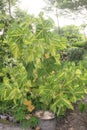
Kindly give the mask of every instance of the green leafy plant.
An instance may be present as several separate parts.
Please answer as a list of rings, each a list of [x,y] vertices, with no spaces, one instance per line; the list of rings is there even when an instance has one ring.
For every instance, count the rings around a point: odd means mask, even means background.
[[[79,106],[80,113],[81,111],[83,113],[87,108],[87,104],[85,103],[80,103]]]
[[[8,28],[8,32],[7,30],[6,35],[5,41],[6,40],[9,46],[9,50],[11,55],[11,57],[6,58],[6,64],[2,69],[2,81],[0,84],[0,101],[3,103],[7,102],[8,103],[12,102],[11,111],[17,121],[21,122],[26,120],[26,114],[32,114],[35,110],[42,109],[47,110],[52,110],[57,115],[63,115],[67,108],[72,109],[73,109],[73,103],[82,98],[83,98],[86,92],[86,88],[85,88],[87,76],[87,70],[83,67],[82,63],[77,66],[72,62],[66,61],[68,62],[62,62],[60,56],[60,52],[66,49],[67,43],[66,38],[63,37],[59,38],[57,34],[54,34],[51,30],[53,26],[51,19],[45,20],[42,14],[40,14],[39,18],[35,18],[30,16],[26,17],[25,20],[19,23],[19,22],[15,20]],[[37,124],[37,120],[35,118],[31,117],[32,118],[28,121],[30,122],[30,126],[33,126]],[[36,31],[32,33],[32,22],[36,27]],[[24,99],[28,100],[28,104],[24,104]],[[32,106],[32,110],[28,107]]]
[[[49,105],[50,107],[50,109],[54,111],[57,115],[63,115],[67,108],[72,109],[73,109],[73,105],[72,104],[84,97],[86,90],[83,77],[84,77],[84,73],[83,75],[81,71],[78,66],[77,68],[74,63],[72,64],[73,63],[68,63],[65,65],[59,67],[61,68],[57,67],[59,68],[55,71],[57,72],[52,73],[46,77],[46,78],[43,84],[40,84],[39,91],[40,97],[40,101],[44,103],[47,107],[47,110]],[[85,78],[86,80],[86,77]]]
[[[32,116],[29,120],[25,121],[27,120],[22,120],[22,122],[21,123],[24,128],[26,128],[30,127],[34,129],[35,129],[35,128],[38,124],[39,121],[38,120],[36,117]]]

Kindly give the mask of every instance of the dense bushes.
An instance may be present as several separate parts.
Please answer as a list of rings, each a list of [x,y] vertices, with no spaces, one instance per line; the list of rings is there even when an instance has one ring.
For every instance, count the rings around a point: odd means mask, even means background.
[[[71,48],[67,50],[67,53],[69,61],[78,61],[83,59],[84,49],[80,48],[74,48],[76,47],[72,48]]]
[[[74,44],[73,45],[73,46],[85,49],[87,49],[87,41],[80,41],[82,42],[78,42]]]
[[[75,63],[69,61],[61,62],[60,53],[62,51],[66,49],[67,43],[66,39],[64,38],[60,38],[52,32],[50,31],[52,24],[49,20],[43,20],[43,16],[41,16],[37,19],[32,18],[32,22],[30,17],[26,18],[25,22],[19,23],[16,21],[10,26],[7,33],[6,32],[6,37],[4,40],[8,43],[11,56],[12,57],[6,59],[6,64],[2,69],[2,81],[0,84],[0,102],[2,105],[0,108],[1,112],[8,112],[8,109],[4,109],[4,111],[2,106],[6,103],[12,105],[8,105],[4,107],[10,108],[8,113],[15,115],[16,120],[19,121],[26,120],[26,116],[27,114],[31,114],[36,110],[42,109],[47,110],[52,110],[57,116],[59,115],[63,115],[67,108],[73,109],[73,107],[72,103],[77,102],[75,101],[79,100],[85,96],[86,90],[85,86],[87,77],[87,72],[85,68],[83,68],[82,63],[75,67]],[[69,51],[68,55],[71,60],[75,59],[77,54],[82,55],[83,51],[79,49],[76,49],[73,54],[73,50]],[[36,29],[36,32],[32,33],[33,32],[29,29],[29,25],[34,22],[36,24],[36,28],[37,30],[37,25],[41,26],[41,28],[39,28],[39,33]],[[78,59],[82,58],[79,55]]]

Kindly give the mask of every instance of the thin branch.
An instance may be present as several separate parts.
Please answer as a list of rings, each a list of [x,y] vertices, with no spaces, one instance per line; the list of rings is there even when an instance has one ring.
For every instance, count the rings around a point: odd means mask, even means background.
[[[8,5],[9,13],[10,17],[12,17],[11,10],[11,2],[12,1],[8,0]]]

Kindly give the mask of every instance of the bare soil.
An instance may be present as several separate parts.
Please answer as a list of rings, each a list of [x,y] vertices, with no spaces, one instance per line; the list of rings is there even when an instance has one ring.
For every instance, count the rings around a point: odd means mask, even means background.
[[[78,103],[74,106],[74,110],[72,111],[68,111],[65,116],[66,117],[60,118],[62,119],[57,120],[57,129],[55,130],[87,130],[87,110],[85,110],[82,114],[80,111],[78,105],[80,103]],[[80,102],[81,103],[82,102],[83,104],[83,102],[87,104],[87,97],[86,95],[85,99]]]

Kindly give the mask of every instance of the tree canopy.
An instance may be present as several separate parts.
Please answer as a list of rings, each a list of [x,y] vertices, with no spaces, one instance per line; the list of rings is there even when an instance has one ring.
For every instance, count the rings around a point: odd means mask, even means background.
[[[50,4],[62,9],[67,9],[74,10],[83,9],[83,8],[87,9],[87,1],[85,0],[44,0],[46,1],[50,3]]]

